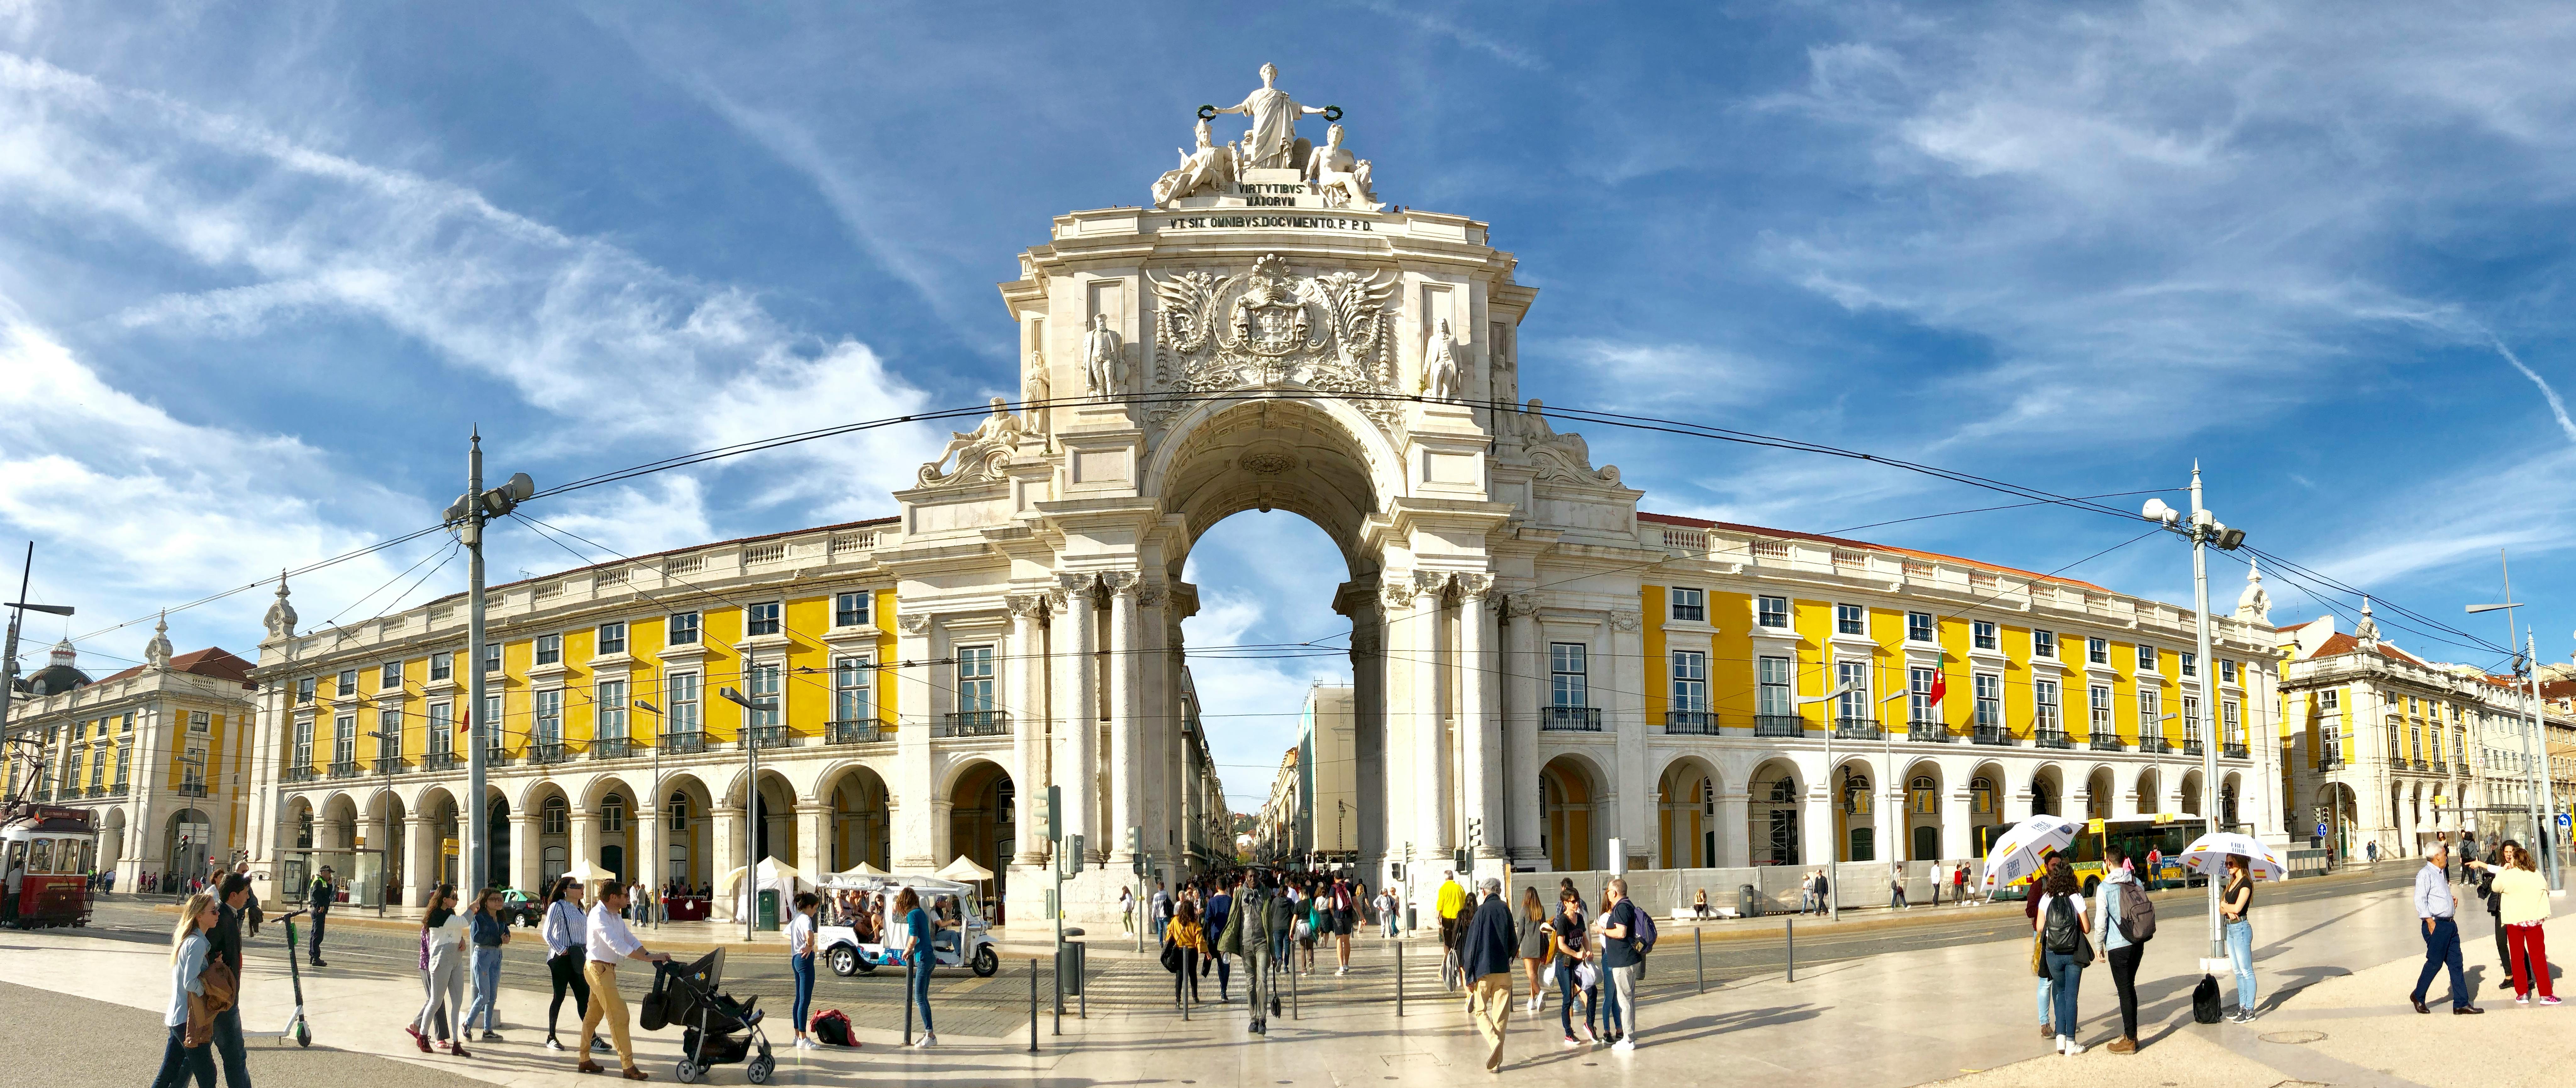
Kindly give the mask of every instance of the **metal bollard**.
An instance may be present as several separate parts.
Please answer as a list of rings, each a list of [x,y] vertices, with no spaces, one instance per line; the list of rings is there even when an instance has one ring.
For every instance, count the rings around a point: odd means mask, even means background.
[[[1697,973],[1698,992],[1704,994],[1706,989],[1705,974],[1705,963],[1703,933],[1700,929],[1694,928],[1694,944]]]
[[[913,1036],[912,1032],[914,1005],[910,993],[910,972],[916,968],[907,961],[906,968],[905,989],[903,994],[904,1018],[903,1044],[907,1047],[912,1046]]]
[[[1062,952],[1060,944],[1058,949],[1051,958],[1054,986],[1052,1035],[1061,1036],[1061,1019],[1064,1010],[1062,976]]]
[[[1298,993],[1297,974],[1292,971],[1290,976],[1291,982],[1291,1000],[1290,1007],[1292,1021],[1300,1019],[1298,1001]],[[1292,947],[1292,958],[1296,951]]]
[[[1190,1010],[1191,1000],[1188,990],[1189,984],[1195,981],[1193,977],[1193,965],[1186,955],[1183,959],[1183,969],[1176,977],[1176,1003],[1180,1005],[1185,1023],[1191,1019]]]
[[[1790,919],[1785,922],[1787,966],[1787,982],[1795,983],[1794,933],[1794,919]]]
[[[1029,976],[1029,1002],[1028,1006],[1030,1018],[1028,1053],[1035,1053],[1039,1051],[1037,1022],[1038,968],[1038,959],[1032,958]]]
[[[1396,958],[1396,1014],[1399,1018],[1404,1017],[1405,988],[1403,944],[1399,939],[1395,944]]]

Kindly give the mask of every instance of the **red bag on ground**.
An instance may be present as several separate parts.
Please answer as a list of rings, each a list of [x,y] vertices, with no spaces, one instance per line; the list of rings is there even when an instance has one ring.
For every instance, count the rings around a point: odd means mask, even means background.
[[[839,1047],[856,1047],[860,1045],[852,1035],[848,1017],[835,1008],[813,1015],[809,1021],[808,1032],[814,1039],[822,1044]]]

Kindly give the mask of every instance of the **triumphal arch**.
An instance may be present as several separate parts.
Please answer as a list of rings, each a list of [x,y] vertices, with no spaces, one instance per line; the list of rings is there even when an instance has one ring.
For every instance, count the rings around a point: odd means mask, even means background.
[[[1194,540],[1224,517],[1247,510],[1296,512],[1327,531],[1348,563],[1333,606],[1350,618],[1357,701],[1358,868],[1381,882],[1413,859],[1433,882],[1461,848],[1484,870],[1543,861],[1535,791],[1505,784],[1536,780],[1540,664],[1529,601],[1507,607],[1511,592],[1536,584],[1535,557],[1590,535],[1613,553],[1635,551],[1634,493],[1517,399],[1517,329],[1536,297],[1476,219],[1386,203],[1336,108],[1299,105],[1265,64],[1262,87],[1232,107],[1203,106],[1178,164],[1150,185],[1150,203],[1059,215],[999,292],[1020,330],[1021,395],[957,438],[900,498],[902,544],[878,556],[900,579],[902,658],[922,661],[1006,625],[999,700],[1022,709],[1013,740],[1026,798],[1062,786],[1060,821],[1108,871],[1086,877],[1067,903],[1081,917],[1129,882],[1136,840],[1163,871],[1189,871],[1187,829],[1211,823],[1183,776],[1193,704],[1180,628],[1197,599],[1181,572]],[[1043,872],[1044,828],[1027,827],[1014,863]],[[1598,602],[1636,626],[1634,579]],[[935,789],[935,768],[925,764],[906,788]],[[1239,139],[1217,134],[1234,114],[1246,118]]]

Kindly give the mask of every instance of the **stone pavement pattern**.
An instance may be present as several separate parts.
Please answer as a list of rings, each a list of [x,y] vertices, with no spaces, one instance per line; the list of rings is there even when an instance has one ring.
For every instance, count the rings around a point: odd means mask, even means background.
[[[0,1073],[0,1083],[44,1085],[48,1088],[132,1088],[149,1083],[161,1061],[166,1033],[155,1011],[54,993],[0,981],[0,1021],[18,1029],[5,1049],[7,1073]],[[281,1085],[366,1085],[370,1088],[483,1088],[485,1082],[446,1070],[394,1061],[368,1054],[328,1048],[305,1049],[253,1041],[250,1052],[254,1079]],[[42,1069],[41,1079],[29,1074]]]
[[[2199,927],[2174,918],[2149,954],[2143,987],[2149,1049],[2132,1058],[2096,1051],[2072,1060],[2049,1056],[2035,1032],[2025,944],[2019,939],[1918,948],[1802,969],[1793,984],[1776,972],[1741,976],[1705,995],[1691,995],[1688,960],[1661,959],[1648,973],[1644,1044],[1632,1056],[1558,1046],[1555,1010],[1514,1016],[1503,1081],[1532,1084],[1909,1085],[1986,1069],[1992,1084],[2040,1080],[2139,1085],[2329,1083],[2512,1084],[2517,1065],[2485,1059],[2576,1034],[2548,1019],[2576,1013],[2513,1007],[2508,992],[2499,1000],[2485,917],[2468,922],[2468,949],[2489,1017],[2416,1016],[2399,1004],[2421,952],[2403,889],[2380,888],[2306,902],[2276,902],[2258,912],[2258,954],[2268,1014],[2253,1030],[2191,1026],[2185,1009]],[[1452,1082],[1477,1079],[1479,1050],[1458,999],[1424,997],[1399,1020],[1382,1004],[1311,1007],[1302,1020],[1275,1019],[1269,1040],[1248,1039],[1239,1004],[1185,1023],[1166,1010],[1137,1010],[1073,1020],[1036,1055],[1027,1054],[1025,1028],[992,1036],[946,1035],[935,1052],[896,1050],[892,1031],[862,1030],[865,1049],[804,1055],[781,1049],[780,1083],[1054,1084],[1161,1083],[1333,1085]],[[399,1029],[418,1004],[417,981],[344,972],[336,967],[306,981],[319,1045],[367,1051],[398,1062],[502,1084],[574,1085],[570,1055],[543,1052],[532,1033],[504,1028],[512,1042],[476,1048],[475,1060],[417,1055]],[[128,1006],[150,1007],[166,988],[166,952],[137,941],[57,933],[17,935],[0,947],[0,977]],[[273,957],[251,967],[250,1025],[255,1029],[283,1018],[283,972]],[[2087,972],[2085,1042],[2107,1043],[2113,1007],[2106,969]],[[677,1046],[676,1032],[638,1034],[644,1068],[668,1082]],[[504,992],[504,1012],[542,1008],[542,993],[513,987]],[[2261,1034],[2323,1031],[2318,1044],[2261,1044]],[[2532,1070],[2565,1060],[2564,1050],[2534,1052]],[[712,1082],[740,1084],[740,1067],[719,1067]],[[768,1007],[784,1007],[785,993],[763,991]],[[255,1074],[276,1080],[264,1058],[254,1057]],[[2576,947],[2576,934],[2561,932],[2560,948]]]

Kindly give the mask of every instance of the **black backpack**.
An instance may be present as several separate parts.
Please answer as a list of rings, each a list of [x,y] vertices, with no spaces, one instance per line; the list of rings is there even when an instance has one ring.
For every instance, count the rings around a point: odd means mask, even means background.
[[[2200,1024],[2213,1024],[2221,1021],[2220,985],[2213,975],[2205,974],[2203,979],[2195,986],[2192,1001],[2193,1020]]]
[[[2047,951],[2063,955],[2071,955],[2087,944],[2071,899],[2064,895],[2051,898],[2042,933],[2043,946]]]
[[[847,1016],[835,1008],[811,1017],[809,1031],[816,1040],[825,1045],[843,1047],[855,1045]]]
[[[2120,914],[2117,924],[2121,935],[2132,944],[2143,944],[2155,936],[2156,918],[2154,907],[2143,887],[2135,879],[2117,883]]]

